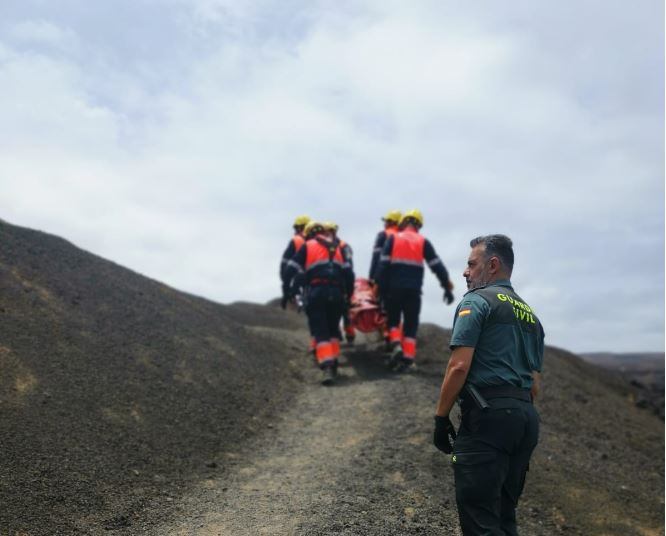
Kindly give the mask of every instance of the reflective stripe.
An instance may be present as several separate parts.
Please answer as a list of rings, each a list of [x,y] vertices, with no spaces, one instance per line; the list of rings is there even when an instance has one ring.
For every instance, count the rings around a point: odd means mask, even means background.
[[[394,327],[396,328],[391,328],[389,332],[389,338],[390,342],[394,342],[402,340],[401,339],[401,331],[399,327]]]
[[[416,339],[412,338],[405,337],[402,344],[403,352],[404,357],[408,359],[414,359],[416,355]]]
[[[391,264],[402,264],[412,266],[422,267],[423,263],[420,261],[413,260],[409,259],[404,259],[394,258],[392,259],[391,260]]]
[[[319,266],[326,265],[330,262],[327,260],[321,260],[323,261],[318,261],[311,264],[307,269],[307,271],[309,271]],[[337,265],[344,269],[344,268],[348,268],[350,265],[347,263],[342,263],[334,259],[333,264]]]
[[[303,272],[303,268],[302,267],[298,262],[291,260],[290,260],[286,262],[287,265],[292,266],[296,268],[298,272]]]
[[[374,252],[381,252],[383,248],[377,247],[378,248],[374,248],[373,251]]]
[[[428,262],[428,264],[430,267],[434,266],[438,264],[442,264],[442,262],[440,258],[439,257],[435,257],[435,258]]]
[[[380,257],[380,261],[386,261],[390,260],[390,256],[386,255],[381,255]]]
[[[324,341],[317,344],[316,351],[316,356],[317,360],[320,364],[325,361],[330,360],[336,355],[333,352],[333,348],[332,344],[328,341]]]
[[[326,265],[330,261],[326,260],[322,260],[313,263],[308,266],[307,271],[309,271],[319,266]]]

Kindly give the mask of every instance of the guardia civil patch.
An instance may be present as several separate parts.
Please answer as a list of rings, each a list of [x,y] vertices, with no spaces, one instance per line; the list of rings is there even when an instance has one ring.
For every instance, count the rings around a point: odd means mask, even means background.
[[[472,312],[471,308],[467,308],[465,309],[461,309],[458,314],[459,317],[463,317],[468,315]]]

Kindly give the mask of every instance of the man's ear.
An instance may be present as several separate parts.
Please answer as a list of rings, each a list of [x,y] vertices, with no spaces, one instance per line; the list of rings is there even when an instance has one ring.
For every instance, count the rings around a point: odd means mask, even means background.
[[[494,275],[494,274],[498,273],[501,269],[501,264],[498,258],[496,257],[491,257],[491,258],[489,262],[490,273]]]

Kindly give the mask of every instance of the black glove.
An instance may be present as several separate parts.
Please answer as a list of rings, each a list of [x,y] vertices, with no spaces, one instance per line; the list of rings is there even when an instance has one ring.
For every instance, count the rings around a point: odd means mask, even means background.
[[[447,305],[450,305],[454,300],[454,296],[450,289],[449,290],[448,288],[444,290],[444,298],[443,298]]]
[[[289,300],[289,299],[288,295],[284,294],[283,295],[280,304],[281,308],[284,310],[286,310],[287,304]]]
[[[453,448],[452,443],[456,438],[456,432],[454,427],[448,416],[444,417],[439,416],[435,416],[434,445],[440,450],[448,454],[452,452]]]

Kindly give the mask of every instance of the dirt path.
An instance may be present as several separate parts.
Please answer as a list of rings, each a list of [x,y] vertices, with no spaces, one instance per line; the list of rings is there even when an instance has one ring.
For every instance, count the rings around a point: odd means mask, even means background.
[[[304,373],[305,388],[279,420],[272,423],[259,435],[252,452],[228,452],[224,465],[232,465],[223,478],[203,481],[179,505],[186,514],[176,522],[156,528],[153,534],[207,535],[360,535],[459,534],[453,491],[453,481],[448,458],[431,446],[432,418],[438,382],[422,371],[398,376],[386,372],[377,353],[358,349],[346,353],[346,366],[341,367],[339,382],[329,389],[318,384],[318,370],[307,367]]]
[[[305,374],[306,387],[290,408],[286,408],[282,418],[272,424],[260,435],[252,453],[240,452],[226,453],[233,467],[223,479],[204,481],[184,499],[184,510],[190,514],[175,524],[159,527],[153,534],[205,535],[355,535],[458,534],[456,512],[451,491],[453,483],[447,457],[435,450],[430,443],[435,391],[422,389],[423,377],[420,373],[398,376],[386,373],[376,352],[350,351],[337,384],[329,388],[319,386],[317,370],[309,368]]]

